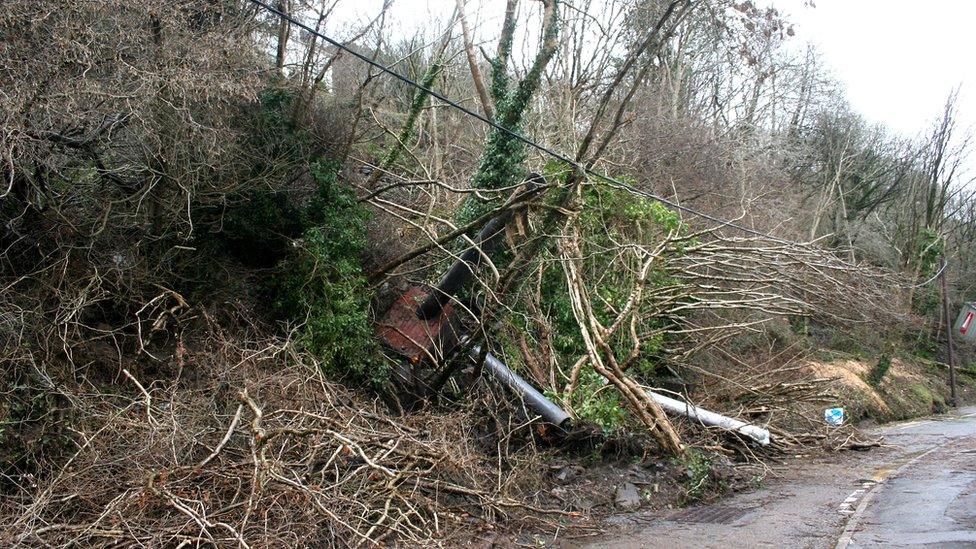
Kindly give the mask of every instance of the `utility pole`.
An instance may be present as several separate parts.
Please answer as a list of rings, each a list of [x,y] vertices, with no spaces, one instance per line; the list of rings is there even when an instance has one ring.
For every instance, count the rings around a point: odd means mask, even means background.
[[[943,315],[947,340],[947,346],[949,373],[950,397],[950,405],[956,406],[957,402],[957,396],[955,378],[953,335],[952,323],[950,313],[948,292],[947,289],[947,264],[943,255],[940,259],[942,302]]]

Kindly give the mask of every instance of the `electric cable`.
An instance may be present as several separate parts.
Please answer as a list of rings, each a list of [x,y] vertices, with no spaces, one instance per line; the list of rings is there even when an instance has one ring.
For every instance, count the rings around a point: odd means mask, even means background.
[[[314,35],[342,51],[351,55],[373,67],[406,84],[422,91],[469,116],[477,119],[487,125],[514,138],[534,149],[569,165],[582,172],[603,182],[623,189],[634,194],[646,197],[672,208],[707,220],[717,224],[721,227],[729,227],[751,235],[764,238],[781,244],[796,245],[800,244],[740,225],[732,221],[719,218],[647,191],[639,189],[628,183],[594,171],[583,166],[563,153],[558,152],[500,124],[462,105],[438,92],[411,79],[385,65],[367,57],[344,44],[327,36],[315,29],[261,0],[248,0],[252,3]]]
[[[925,286],[936,280],[947,268],[949,262],[945,262],[938,271],[929,279],[924,282],[915,285],[910,287],[916,288],[920,288]]]

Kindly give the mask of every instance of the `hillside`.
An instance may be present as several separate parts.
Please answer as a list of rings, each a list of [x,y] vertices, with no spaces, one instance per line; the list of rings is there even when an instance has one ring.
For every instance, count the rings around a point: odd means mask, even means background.
[[[339,19],[341,0],[174,0],[9,0],[0,14],[0,219],[0,545],[246,546],[448,545],[551,539],[567,529],[581,533],[617,509],[686,505],[762,481],[767,460],[871,446],[854,425],[943,412],[954,404],[944,383],[951,363],[958,379],[958,405],[973,397],[976,348],[962,337],[948,340],[947,320],[976,298],[976,187],[966,169],[971,140],[958,123],[957,94],[947,98],[942,116],[918,140],[903,139],[860,118],[812,51],[798,55],[792,24],[772,7],[730,0],[507,1],[498,21],[462,3],[410,34],[389,17],[386,3],[355,23]],[[772,443],[704,424],[662,404],[664,397],[699,406],[771,433]],[[823,409],[841,406],[848,412],[844,427],[827,427]]]

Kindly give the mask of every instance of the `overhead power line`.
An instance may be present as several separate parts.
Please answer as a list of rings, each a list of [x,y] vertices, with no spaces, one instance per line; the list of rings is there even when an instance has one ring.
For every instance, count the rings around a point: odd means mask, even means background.
[[[740,225],[732,221],[722,219],[655,194],[635,187],[627,182],[588,169],[568,156],[536,142],[520,133],[507,128],[480,114],[386,66],[325,35],[302,22],[261,0],[248,0],[252,3],[314,35],[342,51],[410,86],[420,90],[467,115],[477,119],[487,125],[516,139],[526,145],[570,165],[588,175],[609,184],[661,203],[669,207],[707,220],[717,224],[721,227],[733,228],[748,234],[783,244],[797,245],[797,243]]]
[[[929,279],[919,284],[914,285],[915,288],[923,287],[929,284],[939,278],[943,273],[947,269],[948,263],[943,261],[940,269]]]

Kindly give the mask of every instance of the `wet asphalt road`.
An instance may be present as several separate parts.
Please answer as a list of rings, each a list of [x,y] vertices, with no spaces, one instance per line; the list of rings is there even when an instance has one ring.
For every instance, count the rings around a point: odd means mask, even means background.
[[[976,411],[969,409],[960,411],[964,417],[939,421],[926,421],[899,426],[886,431],[885,436],[890,443],[913,448],[919,454],[875,490],[873,496],[851,520],[841,540],[840,547],[976,547]]]
[[[680,547],[798,547],[847,549],[861,547],[976,547],[976,407],[967,407],[944,416],[886,426],[873,432],[884,437],[885,448],[867,453],[848,452],[821,459],[794,462],[794,466],[760,490],[739,494],[711,505],[651,516],[640,513],[616,518],[617,531],[601,540],[580,545],[597,548]]]

